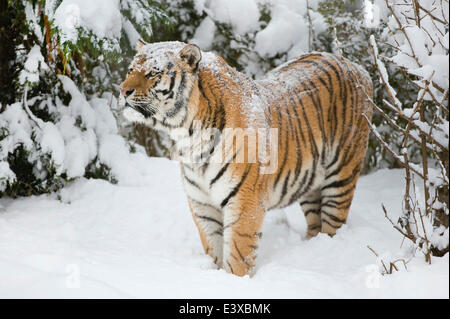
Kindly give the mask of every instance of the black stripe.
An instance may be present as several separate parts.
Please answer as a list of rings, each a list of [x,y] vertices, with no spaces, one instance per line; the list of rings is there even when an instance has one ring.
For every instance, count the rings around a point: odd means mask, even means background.
[[[328,217],[333,221],[338,223],[342,223],[342,224],[346,222],[346,219],[341,219],[335,216],[324,211],[322,211],[321,214],[323,214]],[[326,221],[323,219],[322,217],[322,221]],[[335,227],[334,225],[331,226]]]
[[[249,265],[248,263],[240,251],[237,246],[236,241],[232,241],[234,242],[235,249],[237,252],[242,262],[244,262],[248,267]],[[238,260],[237,258],[234,259]]]
[[[299,184],[299,188],[294,192],[289,201],[290,204],[299,198],[308,190],[309,186],[309,185],[305,183],[307,178],[309,177],[309,170],[306,170],[304,175]],[[304,192],[303,189],[306,188],[306,189]]]
[[[190,184],[200,190],[201,192],[206,193],[195,181],[193,181],[190,179],[185,175],[184,174],[184,179]]]
[[[311,209],[304,212],[305,217],[309,215],[310,214],[320,215],[321,211],[320,209]]]
[[[321,222],[325,223],[334,228],[338,228],[341,226],[339,225],[335,225],[331,224],[328,220],[325,219],[321,219]]]
[[[322,164],[325,159],[325,147],[328,143],[326,134],[325,133],[325,127],[322,104],[320,96],[316,93],[319,89],[311,79],[308,73],[300,70],[302,74],[301,80],[297,82],[302,86],[304,90],[303,92],[307,94],[311,100],[314,106],[316,112],[317,120],[319,124],[319,128],[323,143],[322,144],[321,158]],[[314,93],[312,93],[310,88],[315,89]],[[309,85],[304,84],[305,79],[309,84]]]
[[[339,188],[345,186],[349,184],[354,180],[360,169],[359,166],[355,168],[352,173],[349,177],[326,185],[321,188],[323,190],[329,188]]]
[[[295,143],[297,152],[296,153],[297,157],[296,164],[294,171],[294,178],[290,186],[293,187],[293,186],[299,177],[300,175],[303,160],[302,156],[300,140],[298,131],[300,131],[300,135],[301,133],[301,124],[299,116],[296,110],[297,105],[292,96],[289,89],[288,92],[290,103],[289,105],[291,105],[296,119],[297,119],[294,131],[295,131]]]
[[[281,193],[281,195],[276,205],[275,204],[276,208],[283,200],[286,195],[287,191],[287,184],[289,180],[291,172],[292,171],[288,171],[287,177],[286,175],[283,185],[283,187]]]
[[[176,75],[175,73],[174,75],[170,76],[170,85],[168,89],[160,90],[155,90],[156,93],[162,93],[164,95],[168,95],[169,93],[173,93],[173,90],[172,92],[175,83],[175,79]]]
[[[216,223],[221,227],[223,227],[223,223],[221,222],[220,221],[208,216],[204,216],[195,214],[196,217],[201,219],[204,220]]]
[[[321,199],[316,199],[318,200],[308,201],[310,200],[305,200],[300,202],[300,205],[306,205],[304,204],[310,205],[319,204],[321,203]]]
[[[182,94],[186,86],[186,77],[185,72],[181,73],[181,78],[180,83],[177,90],[178,94],[177,99],[173,108],[166,112],[166,116],[170,118],[170,117],[174,117],[181,109],[186,103]]]
[[[189,200],[194,202],[198,205],[199,205],[211,208],[215,210],[220,213],[221,213],[219,209],[211,204],[207,203],[201,202],[188,196]]]
[[[336,198],[345,196],[349,194],[354,191],[355,187],[355,185],[353,186],[347,190],[343,192],[338,194],[328,195],[323,195],[322,193],[322,198]]]
[[[246,178],[250,170],[250,165],[244,173],[240,181],[229,194],[221,203],[221,205],[220,205],[222,208],[227,205],[227,204],[232,197],[234,197],[239,190]]]
[[[221,169],[215,177],[211,180],[210,185],[211,186],[224,174],[228,167],[234,160],[236,158],[237,152],[235,152],[231,160],[226,163]]]
[[[352,198],[345,200],[342,201],[330,200],[325,201],[321,206],[323,207],[327,206],[326,207],[342,209],[350,207],[351,201],[352,203]],[[343,205],[345,206],[342,206]]]

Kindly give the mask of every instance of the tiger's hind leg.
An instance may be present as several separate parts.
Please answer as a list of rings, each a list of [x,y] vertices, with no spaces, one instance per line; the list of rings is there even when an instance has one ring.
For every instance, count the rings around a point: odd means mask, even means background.
[[[359,175],[360,168],[358,166],[352,171],[345,173],[341,172],[325,180],[321,193],[321,211],[320,215],[321,223],[321,232],[329,234],[331,236],[335,235],[336,231],[346,222],[351,203],[353,198],[354,192]]]
[[[300,202],[301,207],[306,219],[307,223],[307,239],[315,236],[320,232],[322,228],[321,217],[321,195],[320,191],[314,191],[303,198]]]

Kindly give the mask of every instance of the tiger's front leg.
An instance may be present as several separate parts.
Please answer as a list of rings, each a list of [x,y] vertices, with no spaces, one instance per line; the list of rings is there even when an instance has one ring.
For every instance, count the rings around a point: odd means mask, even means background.
[[[256,251],[258,247],[258,242],[261,237],[261,229],[263,222],[265,212],[259,202],[241,195],[236,198],[223,209],[224,219],[223,267],[226,271],[239,276],[252,275],[256,257]]]
[[[205,203],[200,203],[189,198],[189,204],[192,215],[199,232],[200,237],[205,253],[209,255],[213,258],[215,264],[222,268],[223,252],[223,226],[222,213],[214,207]]]

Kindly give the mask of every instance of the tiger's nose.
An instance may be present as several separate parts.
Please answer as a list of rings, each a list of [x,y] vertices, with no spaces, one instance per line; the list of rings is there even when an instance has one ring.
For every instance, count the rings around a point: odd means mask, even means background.
[[[129,96],[136,90],[134,89],[121,89],[121,93],[124,97],[128,97]]]

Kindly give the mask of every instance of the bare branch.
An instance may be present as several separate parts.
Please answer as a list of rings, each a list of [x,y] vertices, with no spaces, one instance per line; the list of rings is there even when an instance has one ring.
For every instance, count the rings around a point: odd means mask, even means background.
[[[372,132],[377,139],[386,151],[403,167],[406,165],[415,173],[422,178],[423,178],[423,176],[420,172],[413,168],[408,165],[401,159],[399,155],[396,154],[382,138],[377,131],[375,127],[370,121],[364,113],[363,116],[368,124]]]

